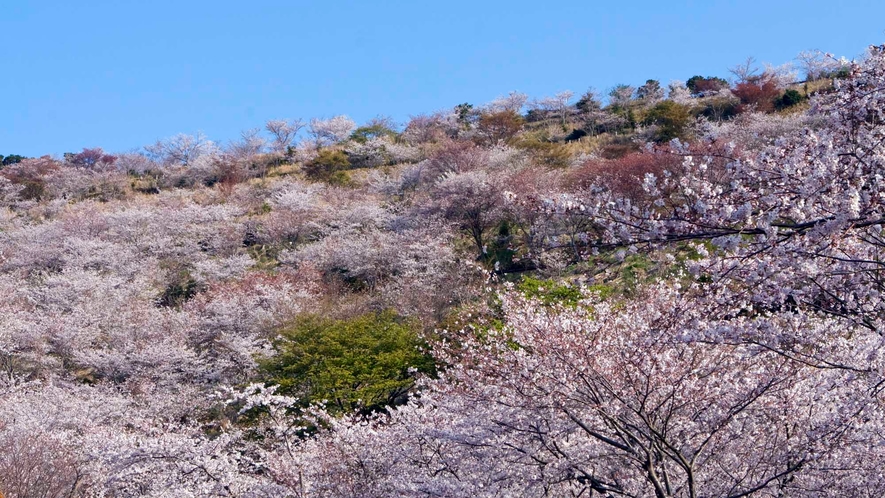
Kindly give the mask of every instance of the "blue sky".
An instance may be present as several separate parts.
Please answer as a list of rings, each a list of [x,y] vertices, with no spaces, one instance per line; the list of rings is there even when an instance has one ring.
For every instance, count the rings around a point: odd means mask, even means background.
[[[885,43],[885,1],[731,1],[664,2],[660,1],[600,2],[561,0],[555,2],[501,1],[288,1],[88,0],[83,2],[3,0],[0,10],[0,56],[0,154],[56,154],[99,145],[109,151],[125,151],[177,133],[202,132],[221,143],[272,118],[325,117],[346,113],[360,123],[382,114],[404,123],[408,116],[450,107],[461,102],[481,104],[515,89],[539,98],[568,88],[578,93],[591,86],[604,91],[619,83],[640,84],[651,77],[665,83],[697,74],[728,76],[727,68],[753,55],[761,62],[784,63],[804,49],[819,49],[850,57],[860,54],[867,45]]]

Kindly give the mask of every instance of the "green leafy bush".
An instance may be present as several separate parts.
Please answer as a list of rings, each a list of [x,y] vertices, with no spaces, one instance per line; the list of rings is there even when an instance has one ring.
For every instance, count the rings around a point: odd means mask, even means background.
[[[658,142],[666,142],[675,138],[685,138],[686,130],[692,119],[692,117],[688,107],[672,101],[663,101],[654,106],[649,112],[646,118],[646,124],[656,124],[658,128],[654,138]]]
[[[172,308],[180,308],[184,303],[192,298],[201,290],[201,286],[191,275],[187,269],[181,269],[171,272],[169,281],[157,301],[157,306]]]
[[[381,121],[370,123],[364,126],[358,127],[351,135],[351,139],[356,142],[363,144],[367,143],[369,139],[385,137],[395,138],[397,134],[389,125]]]
[[[777,109],[783,109],[788,108],[801,103],[804,99],[800,92],[793,89],[789,89],[784,92],[784,94],[777,99],[775,103]]]
[[[349,180],[346,170],[350,169],[351,165],[346,154],[340,150],[332,150],[326,149],[320,151],[316,158],[305,164],[304,169],[305,175],[310,179],[316,181],[322,181],[333,184],[346,184]]]
[[[422,350],[423,343],[417,333],[417,325],[388,311],[344,320],[336,320],[314,316],[304,316],[283,329],[274,344],[277,355],[262,363],[268,381],[280,385],[280,392],[301,398],[306,404],[326,401],[329,410],[338,414],[356,410],[368,412],[404,402],[408,393],[414,387],[414,372],[432,373],[434,369],[433,359]]]

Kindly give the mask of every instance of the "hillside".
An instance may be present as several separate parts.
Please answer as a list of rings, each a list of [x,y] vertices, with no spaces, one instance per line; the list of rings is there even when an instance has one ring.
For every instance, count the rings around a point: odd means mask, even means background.
[[[851,64],[820,58],[809,63],[805,83],[777,69],[737,72],[735,82],[700,75],[664,88],[656,81],[614,88],[609,95],[563,93],[537,101],[515,92],[483,106],[464,104],[398,125],[382,117],[359,126],[348,118],[272,121],[223,146],[202,136],[178,135],[122,155],[91,147],[59,157],[0,156],[0,488],[5,498],[105,496],[367,497],[596,496],[877,496],[884,492],[882,443],[885,306],[882,301],[885,209],[885,47],[874,47],[866,60]]]

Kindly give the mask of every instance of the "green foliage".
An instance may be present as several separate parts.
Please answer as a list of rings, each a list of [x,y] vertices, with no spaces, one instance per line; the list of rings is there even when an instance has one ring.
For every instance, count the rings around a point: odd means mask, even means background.
[[[25,159],[27,157],[15,154],[11,154],[7,156],[0,155],[0,162],[3,166],[7,166],[18,163]]]
[[[133,191],[145,194],[156,194],[160,193],[160,181],[161,177],[159,173],[153,172],[141,174],[129,173],[132,178],[130,185]]]
[[[625,291],[630,292],[636,289],[639,284],[645,283],[651,281],[655,275],[653,273],[656,269],[653,261],[647,255],[641,254],[633,254],[626,257],[620,266],[619,271],[621,284]]]
[[[478,117],[478,113],[474,109],[473,105],[465,102],[454,107],[454,109],[457,116],[457,120],[462,126],[467,127],[475,121]]]
[[[517,287],[526,297],[538,299],[543,304],[547,306],[557,305],[561,305],[569,307],[575,307],[582,298],[581,290],[576,287],[548,280],[542,280],[530,277],[524,277]]]
[[[580,265],[585,270],[579,272],[593,275],[594,284],[588,286],[588,290],[596,293],[603,299],[615,298],[619,299],[632,297],[638,288],[648,283],[673,276],[669,273],[671,269],[665,264],[661,264],[657,256],[641,253],[623,254],[622,249],[601,254]]]
[[[320,151],[316,158],[305,164],[304,169],[305,175],[310,179],[316,181],[323,181],[332,184],[345,184],[349,182],[349,177],[346,172],[351,166],[347,156],[342,150],[335,150],[325,149]]]
[[[518,264],[514,264],[514,257],[516,253],[512,244],[513,238],[511,234],[511,226],[509,222],[505,220],[500,223],[497,228],[497,233],[490,239],[485,252],[481,258],[487,265],[489,269],[496,269],[496,271],[503,273],[514,270],[518,268]]]
[[[591,90],[586,91],[576,103],[576,108],[583,113],[587,113],[601,110],[602,104],[595,92]]]
[[[775,101],[775,105],[777,109],[783,109],[788,108],[801,103],[804,99],[800,92],[793,89],[789,89],[784,92],[785,93]]]
[[[190,299],[200,291],[200,285],[192,277],[189,271],[182,269],[172,275],[171,281],[167,285],[157,302],[159,306],[173,308],[180,308],[183,303]]]
[[[351,138],[354,141],[363,144],[367,143],[369,139],[375,138],[386,137],[394,138],[397,134],[393,129],[380,122],[376,122],[358,128],[352,133]]]
[[[254,261],[253,269],[264,271],[271,271],[278,267],[280,263],[278,258],[283,247],[278,245],[264,244],[256,244],[249,246],[246,250],[248,254]]]
[[[604,300],[616,294],[616,290],[613,286],[606,284],[595,284],[587,287],[588,292],[597,294],[599,298]]]
[[[661,98],[664,94],[659,81],[650,79],[645,82],[645,83],[636,90],[636,97],[639,99],[648,99]]]
[[[665,142],[677,138],[685,138],[686,130],[692,119],[690,111],[688,107],[668,100],[659,103],[650,110],[645,120],[647,124],[656,124],[658,127],[655,137],[655,141],[660,142]]]
[[[279,354],[261,363],[268,381],[279,385],[282,393],[299,397],[306,404],[326,401],[330,410],[337,413],[344,413],[356,410],[367,412],[403,402],[414,384],[413,369],[423,373],[434,373],[433,359],[422,351],[423,344],[416,331],[417,325],[388,311],[344,320],[336,320],[314,316],[304,316],[283,329],[273,346]]]

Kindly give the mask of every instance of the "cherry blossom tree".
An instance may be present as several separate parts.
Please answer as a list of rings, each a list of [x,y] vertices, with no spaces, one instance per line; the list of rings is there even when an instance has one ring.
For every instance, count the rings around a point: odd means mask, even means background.
[[[274,119],[266,122],[265,129],[272,137],[271,147],[274,152],[280,154],[285,154],[293,143],[299,132],[305,125],[301,119],[290,120],[286,119]]]
[[[564,127],[572,109],[570,103],[574,95],[573,91],[565,90],[552,96],[533,101],[530,106],[534,109],[539,110],[554,116],[559,120],[560,124]]]
[[[609,103],[613,106],[623,108],[628,107],[633,98],[636,91],[635,87],[629,85],[621,84],[613,88],[609,93]]]
[[[813,81],[821,78],[832,70],[834,60],[828,57],[822,52],[818,50],[801,51],[796,57],[796,59],[804,73],[807,81]]]
[[[249,161],[264,150],[266,143],[265,139],[260,136],[260,130],[256,128],[249,130],[243,131],[239,140],[230,143],[226,148],[226,152],[236,159],[242,161]]]
[[[486,105],[485,108],[489,113],[496,113],[508,111],[519,114],[528,101],[529,100],[527,95],[520,92],[513,91],[505,96],[499,97]]]
[[[214,151],[214,144],[205,137],[201,132],[196,135],[179,134],[166,139],[160,140],[153,144],[145,147],[145,151],[155,160],[164,164],[171,164],[185,166],[191,165],[200,157]]]
[[[636,89],[636,95],[637,99],[641,100],[648,104],[655,104],[664,99],[664,91],[658,80],[646,80],[646,83]]]
[[[356,129],[356,123],[345,115],[340,115],[326,120],[311,119],[309,126],[309,133],[313,140],[315,147],[318,148],[340,142],[348,138],[352,132]]]
[[[684,81],[678,80],[674,80],[669,83],[667,93],[667,99],[680,104],[688,104],[691,102],[692,96],[691,90],[687,87]]]
[[[461,229],[468,233],[474,243],[480,258],[487,252],[486,241],[486,232],[500,221],[504,196],[495,178],[484,171],[472,171],[458,174],[452,173],[444,175],[434,187],[431,201],[428,206],[430,212],[437,213],[444,218],[453,222]]]

